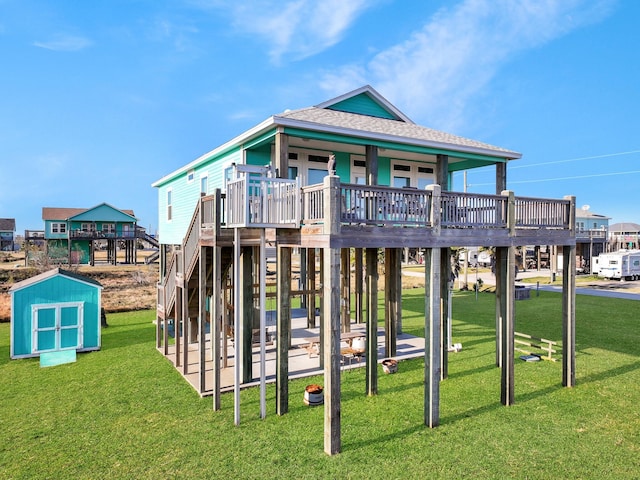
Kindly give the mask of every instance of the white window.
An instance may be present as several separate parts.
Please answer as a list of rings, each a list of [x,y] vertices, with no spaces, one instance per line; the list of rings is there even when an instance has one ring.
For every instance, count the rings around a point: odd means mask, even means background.
[[[202,195],[207,195],[208,191],[208,176],[204,173],[200,178],[200,191]]]
[[[420,189],[424,189],[429,185],[435,182],[434,168],[417,162],[403,161],[396,160],[391,162],[391,186],[398,188],[407,187],[411,187]]]
[[[102,232],[104,233],[108,233],[110,234],[115,233],[115,224],[111,223],[106,223],[102,225]]]
[[[172,190],[168,188],[167,193],[167,220],[170,221],[172,220]]]
[[[81,226],[81,231],[86,233],[90,233],[95,231],[95,224],[91,223],[82,223]]]
[[[228,166],[224,167],[223,171],[224,189],[226,190],[227,185],[230,181],[234,180],[234,168],[233,164],[229,164]]]
[[[195,170],[190,170],[187,174],[187,183],[192,183],[194,180]]]
[[[62,234],[66,233],[66,223],[52,223],[51,226],[51,233]]]
[[[352,157],[351,176],[351,182],[355,184],[364,185],[366,184],[366,162],[365,158],[360,156],[356,157]]]
[[[327,166],[331,152],[307,151],[293,151],[289,153],[289,169],[288,174],[289,178],[294,178],[298,176],[301,178],[303,185],[311,185],[321,183],[328,174]]]

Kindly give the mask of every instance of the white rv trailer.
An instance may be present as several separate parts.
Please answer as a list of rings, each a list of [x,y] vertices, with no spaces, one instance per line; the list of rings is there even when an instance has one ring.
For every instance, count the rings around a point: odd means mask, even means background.
[[[483,267],[487,267],[491,266],[492,261],[490,251],[486,250],[480,251],[478,247],[462,247],[459,252],[459,264],[464,267],[465,259],[468,258],[468,266],[474,268],[478,266]],[[465,255],[468,251],[468,257]]]
[[[621,250],[616,252],[602,253],[598,256],[598,260],[597,264],[599,268],[598,276],[608,279],[635,280],[640,278],[640,250]]]

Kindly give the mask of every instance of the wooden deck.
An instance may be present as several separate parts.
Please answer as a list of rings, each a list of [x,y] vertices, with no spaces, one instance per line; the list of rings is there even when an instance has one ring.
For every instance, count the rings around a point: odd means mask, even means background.
[[[306,347],[309,343],[308,339],[319,335],[319,328],[310,329],[306,328],[306,314],[304,310],[296,309],[292,321],[292,347],[289,351],[289,367],[290,379],[307,377],[324,374],[323,370],[319,366],[319,357],[315,355],[309,355]],[[395,357],[398,361],[424,356],[424,338],[401,334],[397,340],[397,354]],[[188,373],[182,377],[198,392],[199,388],[199,360],[198,343],[189,345],[189,360]],[[228,366],[221,369],[221,392],[227,392],[232,391],[234,386],[234,349],[233,344],[230,340],[228,344],[229,352]],[[206,340],[205,387],[200,396],[212,396],[212,368],[210,339],[208,334]],[[273,344],[266,347],[266,383],[273,383],[276,379],[276,346]],[[259,361],[259,347],[255,346],[253,350],[253,364],[254,382],[242,384],[241,389],[259,385],[260,366]],[[343,364],[343,371],[366,366],[365,356],[356,359],[345,356]],[[381,362],[385,357],[385,339],[384,332],[381,328],[378,332],[378,358]],[[353,336],[365,336],[365,324],[351,324]],[[166,358],[175,366],[175,346],[170,344]],[[275,327],[269,326],[269,333],[273,333]],[[181,375],[183,371],[181,366],[176,368]],[[163,349],[159,347],[158,351],[162,353]]]

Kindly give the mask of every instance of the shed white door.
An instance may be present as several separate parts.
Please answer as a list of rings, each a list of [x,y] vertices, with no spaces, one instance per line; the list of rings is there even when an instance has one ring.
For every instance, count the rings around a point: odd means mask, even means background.
[[[70,303],[32,305],[32,331],[33,353],[82,348],[83,302],[71,302]]]

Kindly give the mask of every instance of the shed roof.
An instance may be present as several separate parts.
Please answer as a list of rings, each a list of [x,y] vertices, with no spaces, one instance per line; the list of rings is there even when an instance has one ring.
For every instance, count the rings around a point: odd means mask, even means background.
[[[15,219],[13,218],[0,218],[0,231],[15,231]]]
[[[60,268],[56,268],[29,278],[14,284],[9,291],[12,292],[23,289],[30,286],[59,275],[72,279],[72,280],[81,282],[97,288],[103,288],[100,282],[86,276],[82,275],[66,270]]]

